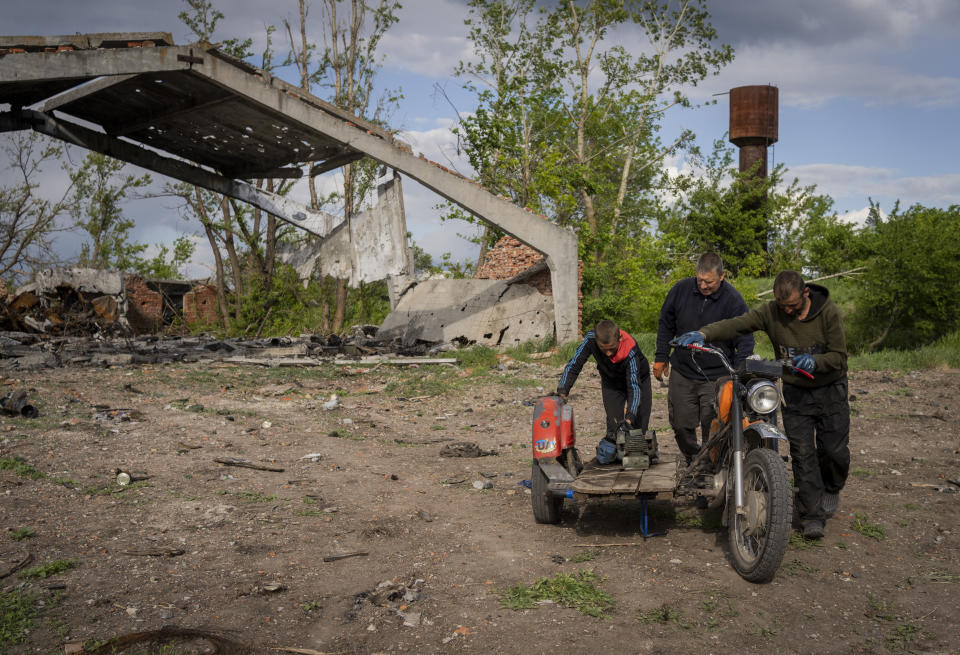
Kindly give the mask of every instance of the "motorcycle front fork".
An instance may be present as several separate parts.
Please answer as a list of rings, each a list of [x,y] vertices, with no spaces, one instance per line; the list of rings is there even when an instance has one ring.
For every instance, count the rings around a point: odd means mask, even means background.
[[[734,400],[732,407],[732,444],[734,488],[734,500],[737,515],[742,515],[744,511],[743,470],[744,450],[744,445],[742,421],[743,421],[742,408],[738,400],[740,396],[739,381],[734,379]]]

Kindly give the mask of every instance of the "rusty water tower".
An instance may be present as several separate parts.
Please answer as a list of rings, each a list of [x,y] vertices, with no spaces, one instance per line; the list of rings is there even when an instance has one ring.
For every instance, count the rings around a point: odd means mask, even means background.
[[[737,87],[730,90],[729,140],[739,147],[740,172],[748,170],[760,159],[761,162],[758,172],[759,177],[767,177],[767,148],[778,140],[778,88],[770,85],[753,85]]]

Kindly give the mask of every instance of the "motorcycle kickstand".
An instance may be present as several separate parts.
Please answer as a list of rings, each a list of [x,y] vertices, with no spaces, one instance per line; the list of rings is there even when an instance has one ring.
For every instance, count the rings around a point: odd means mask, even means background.
[[[666,530],[659,532],[650,532],[648,524],[649,513],[648,510],[648,494],[642,494],[639,496],[641,508],[641,535],[645,542],[648,538],[666,535],[668,531]]]

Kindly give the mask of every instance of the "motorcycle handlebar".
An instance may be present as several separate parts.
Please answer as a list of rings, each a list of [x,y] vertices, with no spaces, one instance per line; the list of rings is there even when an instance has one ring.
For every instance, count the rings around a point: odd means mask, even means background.
[[[716,355],[728,371],[732,374],[736,371],[727,359],[722,350],[707,346],[697,344],[693,344],[685,346],[679,344],[677,338],[673,338],[668,344],[672,347],[696,351]],[[793,365],[792,362],[781,362],[782,366],[794,373],[805,377],[811,380],[815,379],[814,375]]]

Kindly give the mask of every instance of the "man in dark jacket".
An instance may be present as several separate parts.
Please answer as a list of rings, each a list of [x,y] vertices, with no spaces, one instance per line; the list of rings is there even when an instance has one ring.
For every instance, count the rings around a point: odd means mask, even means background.
[[[588,358],[593,355],[600,375],[602,399],[606,415],[606,435],[597,448],[598,463],[611,463],[616,457],[615,432],[624,419],[634,428],[640,428],[645,432],[648,427],[652,403],[649,364],[632,337],[610,320],[601,320],[592,331],[588,332],[572,358],[565,368],[558,384],[557,394],[563,398],[567,397]]]
[[[783,422],[789,440],[794,478],[798,488],[797,507],[804,538],[819,538],[823,537],[825,520],[834,514],[838,505],[839,493],[844,486],[850,467],[847,362],[844,331],[839,309],[829,298],[829,290],[817,284],[806,284],[796,271],[783,271],[774,279],[774,299],[739,317],[711,324],[680,338],[685,344],[727,339],[758,330],[764,330],[772,342],[776,356],[813,375],[813,380],[793,372],[783,374]]]
[[[661,308],[653,375],[662,382],[664,376],[669,376],[668,403],[669,420],[678,446],[688,465],[698,451],[697,426],[701,427],[702,443],[708,440],[710,423],[716,414],[713,404],[715,380],[728,374],[715,355],[699,354],[694,358],[688,349],[675,349],[671,357],[669,342],[673,338],[713,322],[747,313],[747,305],[739,292],[724,279],[725,275],[722,259],[714,252],[702,254],[697,263],[696,276],[681,280],[672,287]],[[749,333],[737,338],[714,343],[735,366],[752,354],[754,345],[753,335]]]

